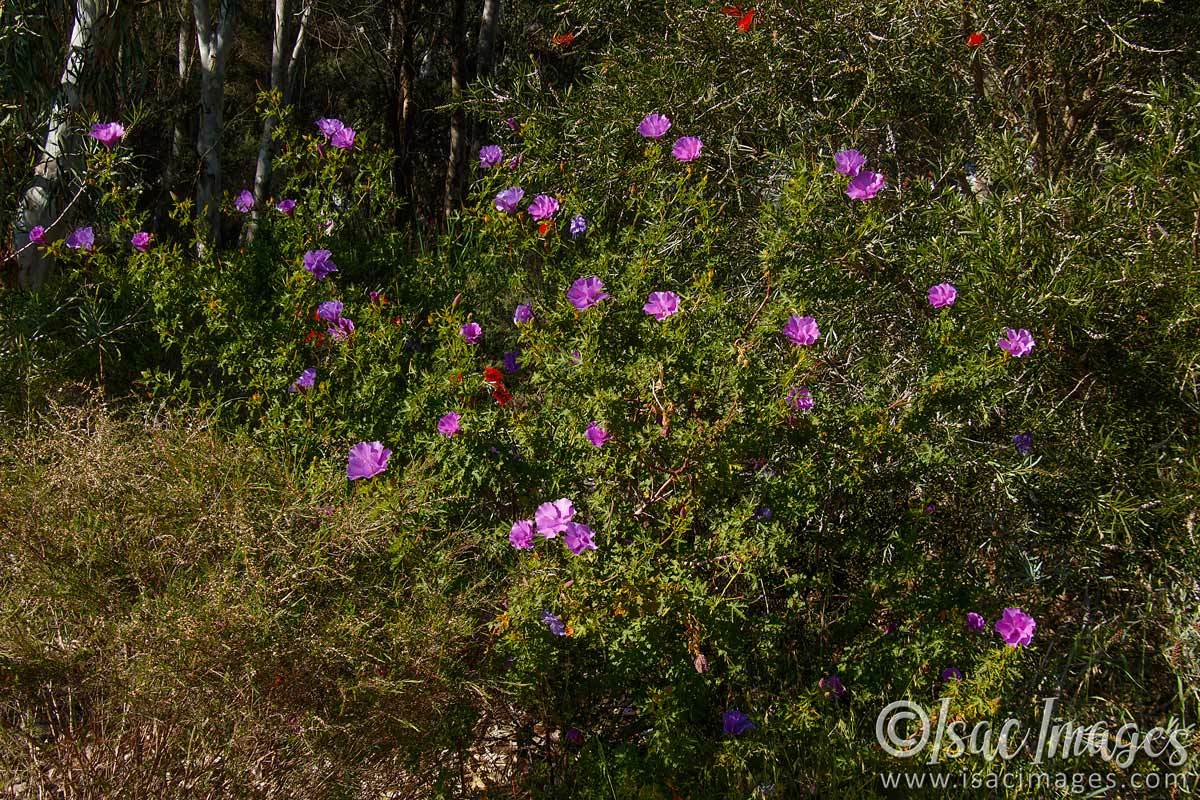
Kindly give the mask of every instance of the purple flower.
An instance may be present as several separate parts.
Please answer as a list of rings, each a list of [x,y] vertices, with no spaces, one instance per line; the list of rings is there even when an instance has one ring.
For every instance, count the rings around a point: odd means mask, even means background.
[[[528,520],[520,520],[512,524],[509,536],[510,545],[517,549],[533,549],[533,544],[534,527],[532,521]]]
[[[658,321],[662,321],[678,313],[680,297],[675,293],[670,291],[664,292],[652,292],[649,296],[647,301],[643,307],[643,311],[648,315],[655,317]]]
[[[601,448],[610,438],[610,434],[595,421],[591,421],[586,430],[585,436],[594,447]]]
[[[306,252],[303,257],[304,268],[312,274],[318,281],[337,271],[337,267],[331,258],[331,251],[323,249],[321,250],[311,250]]]
[[[841,698],[848,692],[839,676],[836,673],[820,679],[818,685],[821,690],[835,697]]]
[[[124,127],[118,122],[101,123],[93,124],[88,135],[110,149],[121,140],[125,133]]]
[[[327,140],[331,139],[337,132],[345,128],[344,124],[341,120],[334,118],[322,118],[315,121],[316,125]]]
[[[1019,453],[1026,456],[1031,454],[1033,441],[1032,435],[1029,431],[1012,436],[1012,440]]]
[[[506,126],[510,128],[513,132],[517,132],[519,129],[519,124],[514,116],[509,116],[504,122]]]
[[[960,681],[964,678],[962,671],[955,667],[951,666],[944,669],[941,673],[941,681],[946,682],[953,680]]]
[[[321,227],[322,230],[325,235],[331,235],[334,228],[334,220],[328,218],[323,220]]]
[[[588,231],[588,220],[582,215],[575,215],[570,221],[568,228],[568,232],[574,240]]]
[[[564,498],[558,500],[541,504],[535,511],[535,519],[538,533],[545,538],[554,538],[559,533],[566,531],[568,524],[572,522],[575,512],[572,502],[568,499]]]
[[[1018,608],[1009,607],[1004,609],[1002,616],[994,625],[994,629],[1002,638],[1006,644],[1013,647],[1029,645],[1037,627],[1036,622],[1032,617]]]
[[[834,153],[835,169],[839,174],[851,177],[857,176],[866,162],[866,158],[862,153],[855,149],[848,149]]]
[[[806,387],[793,387],[789,391],[786,397],[787,404],[795,411],[810,411],[814,406],[814,401],[810,390]]]
[[[351,319],[339,316],[330,326],[327,330],[327,334],[335,341],[344,341],[348,340],[355,330],[355,325]]]
[[[553,196],[542,194],[538,194],[529,206],[527,210],[531,218],[535,220],[543,220],[552,218],[558,211],[560,207],[559,203]]]
[[[957,296],[957,290],[952,284],[946,283],[940,283],[929,288],[928,293],[928,299],[929,303],[933,308],[938,309],[951,306],[955,304]]]
[[[566,742],[574,746],[581,746],[585,741],[583,733],[576,728],[572,727],[565,731],[563,737]]]
[[[815,318],[808,316],[802,316],[791,315],[782,331],[784,336],[797,346],[806,346],[815,343],[821,334]]]
[[[572,362],[577,366],[582,365],[582,356],[579,350],[573,350],[570,357]]]
[[[856,175],[849,183],[846,190],[846,194],[850,199],[862,201],[869,200],[876,196],[886,185],[885,177],[880,173],[864,170]]]
[[[355,144],[356,133],[354,129],[348,126],[340,129],[333,134],[329,140],[331,145],[336,148],[344,150],[348,150],[353,148]]]
[[[327,301],[319,304],[317,308],[317,316],[319,320],[329,322],[335,322],[341,318],[344,306],[342,302],[338,301]]]
[[[82,250],[86,252],[92,250],[94,246],[94,232],[91,226],[78,228],[71,232],[67,237],[65,243],[68,248]]]
[[[1005,337],[998,341],[998,346],[1014,357],[1023,357],[1033,350],[1035,342],[1029,331],[1025,329],[1015,330],[1011,328],[1005,328]]]
[[[461,335],[466,342],[473,345],[478,343],[482,336],[482,328],[478,323],[470,322],[463,325],[460,330]]]
[[[457,434],[460,430],[460,426],[461,415],[455,412],[451,412],[442,416],[437,423],[437,431],[444,437],[451,438]]]
[[[659,138],[669,131],[672,125],[671,121],[667,116],[656,113],[650,113],[641,121],[637,127],[637,131],[643,138],[655,139]]]
[[[292,216],[297,204],[296,200],[289,198],[284,198],[276,204],[276,209],[287,216]]]
[[[737,709],[733,709],[723,713],[723,730],[726,735],[733,736],[740,736],[753,730],[756,729],[756,725],[751,721],[747,715]]]
[[[239,194],[235,200],[235,208],[242,213],[248,213],[253,209],[255,202],[253,194],[248,190],[244,189]]]
[[[497,166],[503,159],[503,152],[501,147],[497,145],[486,145],[479,150],[479,159],[481,168],[488,169]]]
[[[373,477],[383,472],[387,466],[391,451],[383,447],[382,443],[378,441],[372,442],[362,442],[350,448],[347,469],[347,476],[349,480],[354,480]]]
[[[579,277],[566,292],[566,297],[577,310],[585,310],[611,296],[604,291],[604,284],[597,276]]]
[[[316,369],[311,367],[305,369],[293,383],[290,389],[291,393],[310,389],[314,386],[317,373]]]
[[[566,627],[559,617],[547,611],[542,611],[541,620],[547,627],[552,634],[559,637],[566,636]]]
[[[572,521],[567,523],[564,537],[567,547],[574,555],[579,556],[586,550],[596,550],[597,548],[594,542],[592,529],[586,525]]]
[[[494,206],[499,211],[510,214],[515,212],[524,195],[523,189],[516,187],[510,187],[499,192],[494,199]]]
[[[42,226],[39,225],[32,228],[29,233],[29,241],[37,245],[45,244],[46,240],[46,229]]]
[[[534,315],[530,304],[519,304],[515,309],[513,317],[514,324],[520,324],[528,322],[532,320]]]
[[[685,136],[677,140],[672,149],[672,153],[676,160],[680,162],[690,162],[698,158],[702,149],[703,143],[699,137]]]
[[[753,514],[754,519],[761,521],[770,521],[773,517],[773,512],[771,508],[767,506],[760,506]]]
[[[130,242],[133,247],[140,252],[146,252],[151,242],[151,234],[144,231],[139,231],[132,236]]]
[[[517,154],[506,161],[504,166],[508,169],[515,169],[523,163],[524,155],[522,154]]]
[[[970,630],[976,632],[983,631],[986,627],[986,621],[983,616],[975,612],[968,612],[966,616],[966,627]]]
[[[506,351],[503,355],[503,367],[506,372],[510,373],[516,373],[520,368],[518,360],[522,350],[519,349],[512,351]]]

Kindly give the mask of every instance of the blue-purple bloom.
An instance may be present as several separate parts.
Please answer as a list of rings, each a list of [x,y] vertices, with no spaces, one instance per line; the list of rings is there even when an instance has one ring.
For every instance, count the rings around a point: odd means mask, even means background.
[[[645,138],[655,139],[659,138],[669,131],[672,125],[671,121],[667,116],[657,113],[649,113],[638,125],[637,130],[640,135]]]
[[[518,187],[510,187],[499,192],[494,199],[494,206],[499,211],[510,214],[516,211],[524,195],[524,191]]]
[[[986,627],[986,621],[983,616],[975,612],[968,612],[966,616],[966,627],[970,630],[976,632],[983,631]]]
[[[46,243],[46,229],[42,226],[34,226],[29,232],[29,241],[36,245],[40,245]]]
[[[847,690],[839,676],[835,673],[821,679],[818,684],[821,690],[835,697],[840,698],[846,694]]]
[[[733,736],[740,736],[751,731],[756,729],[756,725],[751,721],[747,715],[737,709],[731,709],[723,713],[723,730],[726,735]]]
[[[460,332],[464,340],[469,344],[477,344],[480,340],[482,336],[482,328],[478,323],[470,322],[465,324],[461,327]]]
[[[355,143],[356,133],[353,128],[346,126],[335,132],[330,138],[330,143],[333,147],[344,150],[352,149]]]
[[[374,477],[385,470],[391,453],[390,449],[385,449],[380,441],[362,442],[350,448],[347,469],[347,476],[349,480],[354,480]]]
[[[310,367],[303,370],[299,377],[295,380],[291,386],[290,391],[295,392],[311,389],[315,384],[317,372],[315,368]]]
[[[957,681],[961,681],[964,676],[962,671],[956,667],[951,666],[944,669],[941,673],[941,679],[944,683],[952,680]]]
[[[582,215],[575,215],[570,221],[568,227],[568,232],[572,238],[577,238],[585,233],[588,229],[588,220]]]
[[[335,118],[322,118],[315,121],[316,125],[327,140],[332,138],[332,136],[345,127],[344,123],[340,120]]]
[[[604,284],[597,276],[579,277],[566,292],[566,297],[577,310],[585,310],[611,296],[604,291]]]
[[[655,317],[658,321],[662,321],[678,313],[680,298],[676,293],[669,291],[664,292],[652,292],[649,296],[647,301],[643,307],[643,311],[648,315]]]
[[[326,249],[307,251],[303,257],[304,268],[312,274],[318,281],[337,271],[337,266],[332,260],[330,251]]]
[[[351,319],[339,316],[327,329],[327,333],[334,341],[347,341],[355,331],[355,325]]]
[[[552,218],[558,211],[560,207],[559,202],[552,196],[543,194],[538,194],[529,206],[527,210],[532,219],[540,221]]]
[[[297,201],[291,198],[286,198],[279,201],[276,205],[276,209],[288,217],[292,216],[297,205]]]
[[[66,238],[65,243],[68,248],[85,251],[92,251],[95,241],[93,228],[89,226],[75,229]]]
[[[703,145],[701,138],[690,136],[685,136],[677,140],[672,149],[672,153],[676,160],[682,162],[689,162],[697,159],[700,155]]]
[[[255,202],[254,196],[249,190],[243,189],[236,198],[234,204],[236,209],[242,213],[248,213],[253,209]]]
[[[1028,432],[1023,432],[1013,436],[1012,440],[1016,448],[1021,455],[1027,456],[1032,453],[1033,440],[1032,433]]]
[[[497,166],[503,159],[503,152],[501,147],[497,145],[486,145],[479,150],[479,160],[481,168],[488,169]]]
[[[329,322],[335,322],[342,317],[343,303],[339,301],[326,301],[319,304],[317,308],[317,316],[319,320]]]
[[[518,360],[522,350],[519,348],[515,351],[506,351],[503,355],[503,369],[510,374],[519,371],[520,367]]]
[[[547,627],[552,634],[559,637],[566,636],[566,629],[565,625],[559,617],[547,611],[542,611],[541,620]]]
[[[787,404],[795,411],[810,411],[814,406],[814,401],[810,390],[806,387],[793,387],[789,391],[786,397]]]
[[[513,524],[510,530],[509,539],[511,545],[516,549],[533,549],[533,545],[534,529],[533,522],[529,520],[519,520]]]
[[[572,521],[567,523],[564,537],[567,548],[576,556],[580,555],[586,550],[596,550],[597,548],[594,542],[592,529],[586,525]]]
[[[528,322],[532,320],[534,315],[530,304],[519,304],[515,309],[513,317],[514,324],[520,324]]]

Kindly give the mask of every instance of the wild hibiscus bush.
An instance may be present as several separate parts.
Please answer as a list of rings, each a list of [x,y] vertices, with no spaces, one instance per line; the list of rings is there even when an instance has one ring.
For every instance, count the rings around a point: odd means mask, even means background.
[[[262,623],[241,628],[248,659],[302,679],[323,676],[310,697],[289,700],[295,740],[279,746],[333,755],[346,786],[366,780],[352,763],[369,748],[385,785],[428,769],[427,794],[457,796],[511,784],[534,797],[863,796],[880,791],[876,773],[897,767],[874,743],[878,709],[895,699],[950,699],[964,720],[1032,718],[1044,696],[1061,697],[1060,714],[1079,721],[1119,715],[1148,727],[1195,717],[1196,172],[1200,90],[1191,83],[1155,83],[1090,135],[1104,138],[1080,151],[1066,131],[981,123],[1021,108],[1008,46],[964,42],[960,6],[900,14],[877,49],[863,30],[880,21],[866,10],[839,29],[831,8],[789,29],[790,11],[760,7],[748,24],[718,9],[694,8],[667,20],[671,44],[659,50],[659,19],[598,51],[585,79],[555,95],[554,74],[512,79],[544,82],[531,94],[473,98],[473,108],[489,115],[467,202],[434,247],[419,247],[390,228],[385,159],[366,133],[342,148],[307,120],[280,126],[283,211],[263,208],[253,242],[197,262],[163,236],[143,254],[119,244],[134,231],[137,200],[116,187],[96,207],[114,210],[94,254],[62,253],[72,269],[56,290],[131,323],[118,370],[127,391],[173,404],[196,403],[287,467],[264,472],[303,527],[255,517],[253,530],[301,540],[316,577],[300,578],[325,647],[291,673],[263,655],[307,635],[300,624],[271,627],[266,609],[291,606],[285,585],[219,601]],[[245,571],[246,528],[181,565],[179,583],[161,589],[165,608]],[[799,50],[824,45],[854,55],[812,67],[829,87],[806,85]],[[695,80],[709,61],[746,68],[763,79],[741,86]],[[53,354],[71,375],[89,376],[94,365],[65,332]],[[413,674],[445,702],[435,711],[404,683]],[[862,59],[889,71],[877,90],[855,65]],[[437,627],[436,647],[423,652],[413,631]],[[610,13],[619,4],[582,4],[579,15]],[[998,766],[974,759],[956,767],[984,774]]]

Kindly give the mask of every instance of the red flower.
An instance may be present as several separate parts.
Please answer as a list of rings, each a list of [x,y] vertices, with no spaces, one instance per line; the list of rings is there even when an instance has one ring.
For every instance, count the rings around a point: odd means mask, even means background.
[[[493,367],[486,367],[483,372],[483,378],[486,383],[503,386],[503,373],[499,370]]]
[[[552,223],[548,220],[539,223],[538,230],[540,235],[544,236],[550,230]]]
[[[565,48],[570,46],[574,42],[575,34],[571,32],[563,34],[559,34],[552,37],[552,43],[557,46]]]
[[[512,393],[502,384],[497,384],[493,390],[493,396],[499,406],[504,408],[512,399]]]
[[[310,330],[306,335],[304,341],[307,344],[315,341],[317,345],[323,344],[325,334],[321,332],[313,330]]]
[[[976,48],[983,44],[985,38],[982,32],[977,31],[972,33],[967,37],[966,41],[967,47]]]
[[[737,25],[738,29],[744,32],[748,32],[753,24],[755,12],[752,8],[747,13],[738,20]]]

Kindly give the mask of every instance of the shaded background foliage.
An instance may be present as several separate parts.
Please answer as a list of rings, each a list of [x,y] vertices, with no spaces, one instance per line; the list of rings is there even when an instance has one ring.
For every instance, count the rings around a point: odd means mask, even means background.
[[[225,89],[227,196],[252,180],[262,112],[279,115],[273,196],[299,199],[294,217],[266,213],[251,244],[225,198],[223,246],[197,258],[191,245],[191,162],[170,170],[172,125],[194,111],[196,85],[175,83],[178,9],[154,2],[120,12],[98,52],[80,116],[132,122],[129,141],[111,153],[79,140],[72,220],[95,225],[102,245],[88,257],[51,245],[57,271],[43,289],[0,294],[0,386],[5,410],[4,511],[3,762],[13,784],[69,796],[433,796],[640,797],[865,796],[884,794],[874,773],[897,766],[874,746],[874,713],[892,699],[949,696],[964,719],[1030,718],[1054,694],[1066,719],[1193,723],[1197,710],[1196,461],[1200,90],[1195,83],[1197,17],[1185,2],[762,3],[748,32],[715,4],[581,2],[503,4],[494,72],[478,71],[475,10],[456,51],[452,7],[424,2],[317,6],[292,107],[261,94],[271,41],[270,8],[245,3]],[[47,105],[69,10],[13,4],[29,29],[5,28],[5,54],[37,50],[37,60],[1,62],[9,129],[5,197],[26,181],[41,121],[13,101],[27,85]],[[508,547],[508,525],[563,495],[597,531],[598,552],[575,559],[552,540],[526,555]],[[967,609],[994,619],[1005,606],[1022,606],[1039,620],[1033,647],[1017,652],[962,629]],[[848,204],[830,155],[853,144],[888,176],[889,190],[868,204]],[[446,212],[455,57],[473,74],[460,101],[472,168]],[[494,210],[493,195],[510,184],[558,196],[563,210],[548,231]],[[385,475],[348,489],[341,473],[349,445],[375,438],[394,450]],[[315,338],[314,307],[341,299],[358,329],[345,346]],[[311,121],[324,115],[343,117],[363,138],[354,152],[323,152]],[[817,348],[786,348],[777,333],[790,313],[814,314],[824,335]],[[580,315],[562,297],[573,279],[598,274],[614,297]],[[511,405],[499,406],[480,373],[519,348]],[[1003,359],[994,342],[1008,325],[1032,329],[1038,345],[1026,360]],[[668,289],[683,296],[683,314],[659,324],[640,312],[648,291]],[[332,249],[340,271],[315,284],[299,263],[316,245]],[[632,129],[652,109],[675,121],[664,143],[646,143]],[[472,165],[481,143],[497,142],[521,163],[484,172]],[[704,158],[685,167],[667,152],[675,134],[703,137]],[[722,737],[720,712],[738,706],[759,725],[742,739]],[[959,287],[955,308],[933,313],[924,291],[942,280]],[[412,135],[395,129],[404,69],[411,69]],[[800,384],[813,390],[814,411],[794,415],[783,398]],[[448,410],[464,414],[464,433],[447,441],[433,427]],[[124,243],[141,227],[159,236],[149,254],[130,254]],[[397,14],[414,25],[410,60],[399,55]],[[570,634],[558,640],[538,620],[546,609],[565,619]],[[597,451],[581,435],[594,419],[614,438]],[[468,319],[483,325],[483,344],[468,347],[457,332]],[[311,393],[287,392],[307,366],[319,371]],[[591,223],[583,238],[569,238],[564,221],[581,212]],[[850,695],[831,698],[818,681],[836,672]],[[512,308],[532,302],[536,321],[516,328]],[[1032,767],[966,762],[973,774]],[[937,679],[950,664],[967,673],[957,685]],[[1012,445],[1031,433],[1031,456]]]

